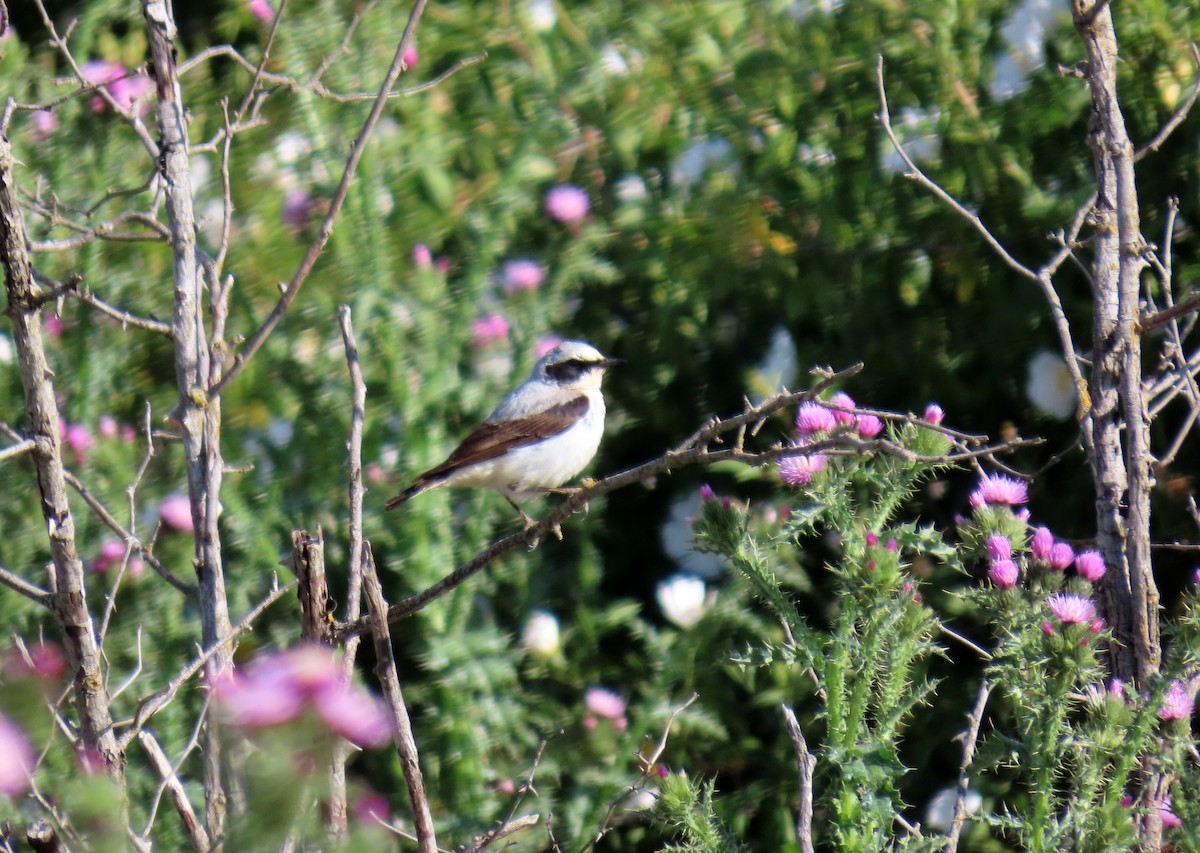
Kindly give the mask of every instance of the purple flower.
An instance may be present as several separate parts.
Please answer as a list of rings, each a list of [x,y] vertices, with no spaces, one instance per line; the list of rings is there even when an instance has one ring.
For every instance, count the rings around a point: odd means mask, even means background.
[[[1102,556],[1097,551],[1087,551],[1077,555],[1074,562],[1077,574],[1091,582],[1095,582],[1101,579],[1106,573],[1106,567]]]
[[[971,507],[979,508],[985,504],[1016,506],[1026,503],[1028,499],[1027,487],[1025,483],[1015,479],[1001,475],[985,475],[980,481],[976,490],[971,496]]]
[[[855,404],[852,398],[847,394],[843,392],[838,392],[830,399],[829,403],[838,424],[845,426],[849,426],[855,424],[855,416],[852,411],[855,409]]]
[[[1053,536],[1051,532],[1048,528],[1043,526],[1036,529],[1030,544],[1032,557],[1036,562],[1043,563],[1049,563],[1050,559],[1051,549],[1053,545]]]
[[[410,45],[405,51],[402,58],[405,68],[405,70],[413,68],[417,64],[419,56],[416,46]]]
[[[806,485],[811,482],[815,474],[824,469],[827,459],[823,454],[809,454],[811,455],[792,456],[781,458],[778,462],[778,470],[780,478],[789,485]]]
[[[1006,536],[997,533],[990,535],[986,543],[986,549],[989,559],[994,561],[999,560],[1010,560],[1012,556],[1012,549],[1010,540]]]
[[[878,535],[873,532],[869,531],[865,535],[865,542],[868,547],[877,547],[879,540]]]
[[[1124,681],[1118,678],[1112,678],[1108,685],[1108,693],[1111,698],[1124,702],[1126,698]]]
[[[21,730],[4,716],[0,714],[0,793],[10,797],[16,797],[28,790],[31,775],[35,766],[34,752],[29,741]]]
[[[387,824],[390,820],[390,811],[388,801],[382,794],[370,790],[362,793],[355,802],[354,811],[355,818],[358,823],[364,825],[376,825],[380,823]]]
[[[923,420],[928,423],[936,426],[941,424],[944,418],[944,411],[937,403],[929,403],[924,411]]]
[[[119,432],[119,428],[115,418],[109,415],[102,415],[98,421],[98,431],[101,436],[107,439],[113,439],[117,437]]]
[[[378,748],[387,744],[391,739],[393,731],[392,719],[380,700],[348,684],[338,684],[319,691],[314,698],[314,706],[318,714],[335,733],[364,748]]]
[[[1194,570],[1193,577],[1194,582],[1198,585],[1200,585],[1200,566]]]
[[[159,518],[166,526],[178,531],[186,533],[193,533],[194,527],[190,499],[185,495],[177,493],[168,496],[159,505],[158,510]]]
[[[1050,596],[1046,599],[1046,603],[1054,616],[1063,624],[1089,624],[1097,618],[1096,606],[1091,599],[1079,595],[1064,593],[1059,593]]]
[[[129,74],[113,81],[108,88],[114,99],[121,108],[131,112],[140,101],[139,113],[145,112],[149,105],[149,101],[144,97],[154,90],[154,85],[148,76],[141,74]]]
[[[1057,571],[1064,571],[1071,565],[1074,560],[1074,553],[1072,548],[1065,542],[1057,542],[1052,547],[1050,551],[1049,560],[1050,567]]]
[[[1184,684],[1177,680],[1173,680],[1164,695],[1162,704],[1158,711],[1159,718],[1166,721],[1189,719],[1193,713],[1194,705],[1194,700]]]
[[[546,194],[544,201],[545,211],[555,220],[565,223],[578,223],[586,217],[589,209],[589,200],[586,192],[579,187],[569,184],[562,184],[554,187]]]
[[[988,571],[988,576],[996,587],[1002,589],[1010,589],[1016,585],[1019,573],[1016,565],[1011,559],[1000,559],[992,561]]]
[[[414,267],[418,270],[424,270],[429,269],[432,264],[432,255],[428,246],[424,244],[414,244],[412,251],[412,260]]]
[[[700,486],[700,495],[702,502],[707,502],[715,498],[715,494],[713,488],[707,483]]]
[[[523,291],[534,291],[539,287],[545,276],[545,272],[540,264],[532,260],[515,260],[507,262],[504,266],[503,277],[503,285],[506,292],[511,294]]]
[[[500,314],[490,314],[475,319],[471,324],[472,344],[477,349],[484,349],[492,346],[507,339],[509,332],[509,322]]]
[[[833,431],[836,427],[838,422],[833,412],[819,404],[810,402],[802,404],[799,408],[795,423],[796,428],[803,437],[808,438],[821,436]]]
[[[251,667],[248,673],[226,671],[215,678],[212,685],[212,691],[218,712],[228,724],[242,728],[267,728],[288,722],[299,716],[304,704],[304,698],[298,688],[273,669],[271,664]]]
[[[281,211],[281,221],[290,231],[297,232],[309,225],[315,207],[315,201],[305,188],[297,187],[289,192],[285,197]]]
[[[857,421],[857,431],[859,436],[864,439],[874,438],[883,430],[883,422],[875,415],[866,414],[858,416]]]
[[[62,438],[77,459],[82,461],[87,451],[94,447],[94,439],[86,427],[78,424],[70,424],[62,432]]]
[[[590,713],[598,717],[613,720],[623,719],[627,708],[627,703],[616,693],[601,687],[589,687],[585,693],[584,702]]]

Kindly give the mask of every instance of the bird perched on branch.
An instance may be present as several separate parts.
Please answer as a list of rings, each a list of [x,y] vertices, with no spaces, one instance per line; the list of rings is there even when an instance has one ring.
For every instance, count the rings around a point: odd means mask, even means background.
[[[605,371],[622,360],[605,357],[589,344],[579,341],[564,341],[541,357],[527,380],[507,395],[480,426],[467,436],[443,463],[420,475],[412,485],[386,503],[388,511],[425,491],[445,487],[489,487],[502,493],[530,526],[533,522],[516,503],[550,492],[577,475],[595,455],[603,432],[606,411],[601,386]]]

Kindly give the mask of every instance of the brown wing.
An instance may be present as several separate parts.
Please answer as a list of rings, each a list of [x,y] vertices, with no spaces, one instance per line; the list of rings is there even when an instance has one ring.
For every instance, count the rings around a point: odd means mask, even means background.
[[[496,457],[512,449],[530,444],[556,435],[566,430],[584,416],[590,404],[587,396],[580,396],[565,403],[526,417],[500,422],[482,424],[466,437],[443,463],[421,475],[417,481],[427,481],[459,468]]]

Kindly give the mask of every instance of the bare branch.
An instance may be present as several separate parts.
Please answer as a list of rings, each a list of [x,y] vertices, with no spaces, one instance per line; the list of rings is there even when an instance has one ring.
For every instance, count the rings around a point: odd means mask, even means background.
[[[35,450],[36,444],[33,439],[24,439],[0,451],[0,462],[6,461],[23,456]]]
[[[1152,140],[1134,154],[1133,159],[1135,163],[1141,160],[1150,153],[1157,151],[1166,140],[1183,122],[1190,112],[1200,94],[1200,51],[1194,43],[1189,52],[1197,71],[1193,86],[1188,96],[1168,121],[1159,131]]]
[[[421,772],[418,753],[407,708],[405,704],[397,672],[387,619],[388,609],[377,574],[374,560],[369,544],[363,543],[363,589],[369,611],[372,615],[374,642],[377,661],[375,672],[380,681],[393,718],[394,741],[400,760],[412,808],[419,849],[423,853],[438,853],[434,826]]]
[[[0,583],[21,594],[38,604],[48,608],[53,608],[53,597],[51,593],[29,582],[7,569],[0,567]]]
[[[963,756],[960,769],[955,807],[947,842],[943,853],[955,853],[966,818],[966,802],[969,786],[968,771],[973,760],[978,737],[991,687],[984,681],[980,686],[975,705],[968,719],[968,726],[963,739]]]
[[[801,728],[793,710],[785,703],[781,706],[787,728],[795,749],[799,776],[799,787],[800,801],[796,829],[797,840],[803,853],[814,853],[814,846],[812,836],[813,798],[813,776],[816,764],[816,756],[810,753]]]
[[[223,377],[214,384],[208,386],[208,399],[212,401],[217,398],[228,384],[237,376],[278,324],[303,285],[332,234],[333,226],[349,191],[349,187],[373,130],[385,107],[389,93],[404,68],[403,55],[412,44],[417,24],[428,0],[416,0],[391,64],[366,120],[351,149],[340,181],[330,201],[330,207],[318,233],[297,270],[287,285],[278,303],[264,322],[247,340]]]
[[[138,739],[154,767],[162,779],[180,817],[185,832],[191,841],[194,849],[200,853],[206,853],[211,848],[208,835],[193,809],[184,787],[169,759],[155,738],[144,730],[138,733]]]

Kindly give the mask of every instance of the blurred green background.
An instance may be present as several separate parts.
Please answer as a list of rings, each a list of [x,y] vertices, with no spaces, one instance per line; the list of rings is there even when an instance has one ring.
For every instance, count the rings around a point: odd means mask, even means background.
[[[609,428],[591,475],[611,473],[657,455],[703,423],[779,386],[804,387],[809,367],[867,365],[846,389],[860,405],[917,412],[937,400],[954,428],[993,436],[1044,435],[1047,443],[1009,460],[1028,473],[1063,455],[1032,487],[1033,518],[1082,543],[1093,533],[1090,481],[1069,402],[1052,414],[1029,398],[1031,363],[1058,345],[1040,292],[999,263],[965,221],[907,179],[876,122],[875,56],[883,56],[896,130],[928,173],[982,218],[1020,261],[1039,266],[1092,188],[1087,129],[1090,102],[1082,80],[1058,73],[1083,57],[1064,2],[796,2],[514,0],[430,3],[418,33],[416,63],[400,80],[411,87],[484,50],[488,56],[426,92],[391,100],[369,146],[328,248],[280,329],[224,396],[226,461],[254,469],[225,477],[222,529],[233,618],[262,596],[295,527],[324,528],[331,571],[340,579],[347,545],[345,466],[350,397],[335,308],[351,304],[367,381],[367,528],[391,599],[420,590],[516,523],[497,495],[430,493],[385,517],[383,500],[442,457],[530,367],[548,336],[582,338],[629,363],[608,381]],[[689,553],[685,517],[695,514],[701,482],[752,501],[766,525],[781,505],[770,471],[750,480],[696,470],[616,493],[534,552],[510,556],[394,632],[442,832],[459,840],[508,810],[505,782],[523,779],[541,738],[565,730],[547,749],[537,784],[564,839],[583,839],[634,774],[631,752],[695,688],[702,699],[681,718],[666,763],[716,780],[728,822],[761,850],[791,850],[794,769],[776,705],[807,695],[793,672],[734,668],[730,653],[779,628],[718,563]],[[266,315],[312,239],[369,106],[275,87],[263,106],[264,125],[237,135],[230,158],[234,208],[227,272],[236,278],[228,336],[248,335]],[[127,489],[146,447],[122,428],[163,423],[177,395],[170,342],[66,300],[49,344],[66,422],[82,428],[68,464],[127,520]],[[155,168],[130,128],[84,95],[55,106],[51,118],[18,112],[11,129],[22,191],[90,225],[152,205],[152,192],[118,196],[86,215],[107,190],[141,187]],[[1149,140],[1188,94],[1195,71],[1188,57],[1200,4],[1154,1],[1116,4],[1124,111],[1135,144]],[[182,665],[198,636],[195,608],[149,572],[123,582],[108,648],[115,682],[134,665],[139,624],[144,670],[122,713]],[[37,271],[59,279],[78,272],[97,295],[138,315],[171,318],[170,252],[162,243],[94,241],[74,250],[35,252]],[[1159,242],[1169,195],[1179,197],[1174,279],[1185,289],[1197,274],[1198,118],[1192,116],[1138,170],[1145,234]],[[35,9],[21,4],[0,47],[0,88],[22,102],[49,102],[72,90],[69,68],[49,46]],[[147,57],[141,18],[128,2],[50,3],[78,58],[137,68]],[[304,80],[337,46],[360,3],[289,2],[267,70]],[[28,461],[0,467],[0,564],[37,580],[49,555]],[[322,82],[335,92],[375,92],[408,16],[404,3],[377,2]],[[259,6],[234,1],[178,4],[183,59],[227,42],[256,63],[268,29]],[[210,141],[222,126],[220,98],[240,103],[250,75],[228,57],[199,63],[182,78],[193,146]],[[917,726],[905,748],[913,816],[954,776],[959,758],[945,726]],[[163,498],[187,490],[179,444],[163,440],[133,501],[138,535],[151,536]],[[683,628],[664,618],[654,596],[659,583],[681,570],[703,573],[717,600],[697,625]],[[1197,456],[1186,447],[1154,495],[1158,539],[1195,535],[1185,509]],[[204,150],[191,158],[202,245],[214,252],[221,229],[220,156]],[[604,684],[629,700],[630,731],[582,727],[584,689]],[[943,525],[964,509],[973,473],[933,483],[915,511]],[[1090,342],[1090,285],[1070,263],[1056,282],[1081,347]],[[521,629],[539,608],[560,620],[562,648],[545,659],[522,648]],[[372,753],[352,769],[406,812],[395,758]],[[586,191],[591,209],[580,223],[556,222],[543,207],[547,190],[568,182]],[[816,617],[823,609],[820,545],[785,570]],[[295,607],[271,609],[242,649],[295,642]],[[46,621],[25,600],[0,595],[0,626],[32,637]],[[974,690],[965,678],[946,680],[928,714],[959,722]],[[20,373],[11,356],[0,367],[0,420],[21,427]],[[164,527],[155,551],[180,577],[192,577],[190,537]],[[649,849],[658,832],[629,814],[604,849]],[[1191,563],[1165,552],[1156,568],[1170,603]],[[110,533],[79,508],[81,553],[93,560]],[[545,275],[533,290],[506,283],[505,263],[532,259]],[[177,751],[192,725],[184,707],[160,721],[160,736]],[[33,241],[61,240],[72,232],[29,210],[25,220]],[[1155,426],[1161,448],[1184,413],[1177,402]],[[938,674],[972,671],[955,649]],[[1044,358],[1034,384],[1059,382]],[[113,572],[94,574],[98,606]],[[1150,338],[1146,368],[1156,365],[1162,339]],[[788,431],[783,417],[765,428],[773,440]],[[414,247],[428,246],[434,263],[418,263]]]

